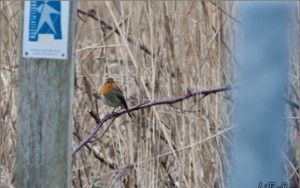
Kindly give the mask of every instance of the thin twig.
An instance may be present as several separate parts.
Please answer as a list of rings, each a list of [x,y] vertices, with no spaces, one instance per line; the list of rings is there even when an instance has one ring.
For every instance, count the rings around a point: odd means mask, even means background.
[[[87,12],[80,9],[77,9],[78,16],[80,14],[81,14],[85,15],[93,19],[98,22],[99,22],[102,27],[103,28],[111,30],[115,30],[113,31],[120,36],[121,34],[119,30],[114,28],[103,19],[96,15],[99,15],[97,14],[96,14],[95,10],[91,9],[88,11]],[[145,45],[140,43],[139,46],[139,48],[147,54],[151,56],[152,57],[154,57],[154,54],[152,54],[151,50],[146,46]],[[134,42],[133,38],[129,36],[126,37],[126,38],[129,43],[133,44]]]
[[[219,6],[214,2],[210,0],[207,2],[209,2],[215,6],[223,13],[227,16],[234,21],[239,24],[241,24],[241,21],[235,18],[224,10],[224,9]]]
[[[94,157],[100,161],[102,163],[112,169],[115,169],[116,167],[116,165],[112,163],[109,162],[98,154],[97,151],[88,144],[86,144],[85,147],[88,148],[89,151],[93,153]],[[76,133],[72,134],[77,137],[78,140],[81,140],[81,137]]]

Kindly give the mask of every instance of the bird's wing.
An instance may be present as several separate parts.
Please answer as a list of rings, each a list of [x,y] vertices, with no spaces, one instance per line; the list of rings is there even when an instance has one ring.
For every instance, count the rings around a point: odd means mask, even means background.
[[[128,107],[125,99],[122,94],[123,93],[117,92],[116,91],[116,95],[119,99],[125,108],[127,111],[128,109]]]
[[[128,114],[132,119],[133,117],[128,110],[128,107],[125,99],[122,93],[118,92],[116,92],[116,95],[119,99],[124,107],[128,113]]]
[[[115,84],[114,86],[114,90],[122,94],[123,94],[120,88]]]

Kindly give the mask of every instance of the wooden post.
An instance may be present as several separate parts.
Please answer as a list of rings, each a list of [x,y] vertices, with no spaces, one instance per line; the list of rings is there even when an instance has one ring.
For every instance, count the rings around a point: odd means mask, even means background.
[[[70,1],[69,27],[68,42],[68,54],[66,60],[41,59],[23,58],[22,52],[20,56],[18,90],[17,133],[16,179],[16,188],[36,187],[37,188],[45,187],[66,188],[71,187],[71,159],[73,108],[74,82],[74,68],[73,55],[76,19],[76,1]],[[24,11],[24,1],[22,4],[22,11]],[[21,34],[25,33],[21,30]]]

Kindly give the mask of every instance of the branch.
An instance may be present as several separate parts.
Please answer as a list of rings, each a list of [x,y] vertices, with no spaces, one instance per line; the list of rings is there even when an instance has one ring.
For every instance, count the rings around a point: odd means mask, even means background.
[[[211,94],[213,94],[226,91],[231,89],[233,88],[229,85],[222,87],[204,90],[187,90],[187,94],[183,96],[174,97],[161,100],[157,101],[146,101],[139,105],[133,107],[127,110],[130,112],[146,108],[149,108],[153,106],[167,104],[171,104],[180,102],[189,98],[194,97],[200,95],[202,95],[201,100],[205,97]],[[84,139],[76,148],[73,152],[72,155],[73,156],[84,146],[89,143],[91,139],[95,136],[98,131],[102,126],[105,122],[111,119],[116,118],[128,112],[124,108],[124,110],[117,112],[113,112],[104,116],[102,119],[99,119],[96,114],[92,111],[90,110],[89,112],[91,116],[95,119],[96,123],[96,125],[94,129],[87,138]]]
[[[112,163],[109,162],[99,155],[95,149],[90,146],[88,145],[90,144],[86,144],[85,147],[87,147],[90,152],[93,153],[94,157],[99,160],[99,161],[105,165],[107,165],[109,168],[114,169],[116,168],[116,165]],[[74,136],[76,136],[78,140],[82,140],[80,136],[76,133],[73,133]]]
[[[96,15],[98,15],[94,9],[89,9],[87,12],[80,9],[77,9],[77,13],[85,15],[91,18],[100,23],[101,26],[106,29],[112,30],[117,34],[120,36],[120,33],[118,29],[116,29],[109,24],[105,21],[103,20],[105,19],[99,18],[101,17]],[[139,46],[139,48],[147,54],[151,56],[152,57],[154,57],[154,54],[152,54],[149,48],[143,44],[140,43]],[[129,43],[133,44],[134,42],[132,37],[128,36],[126,38]]]

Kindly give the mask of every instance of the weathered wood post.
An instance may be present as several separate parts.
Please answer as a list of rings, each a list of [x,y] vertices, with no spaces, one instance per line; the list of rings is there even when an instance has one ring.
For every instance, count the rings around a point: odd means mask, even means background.
[[[22,3],[22,23],[23,29],[21,29],[22,36],[20,62],[19,69],[17,127],[16,187],[18,188],[33,187],[39,188],[44,187],[66,188],[71,186],[71,156],[73,107],[74,79],[74,68],[73,55],[75,31],[76,19],[76,1],[26,1]]]

